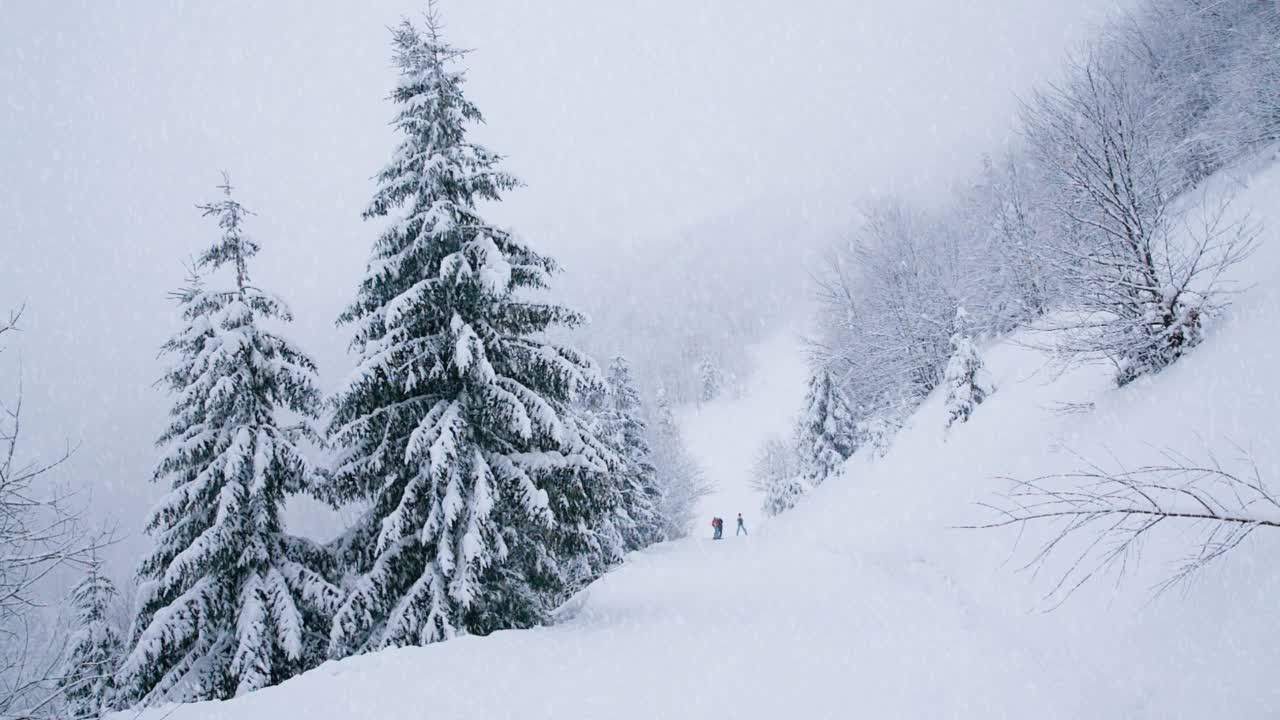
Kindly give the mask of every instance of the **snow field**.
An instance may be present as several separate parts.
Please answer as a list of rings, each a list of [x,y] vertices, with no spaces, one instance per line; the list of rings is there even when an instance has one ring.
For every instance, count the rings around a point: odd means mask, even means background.
[[[637,553],[566,605],[557,626],[383,652],[326,664],[311,673],[235,700],[119,714],[149,720],[417,717],[429,701],[435,718],[735,718],[1141,718],[1272,717],[1280,706],[1280,603],[1280,539],[1261,532],[1182,591],[1153,596],[1151,588],[1190,547],[1184,527],[1164,526],[1147,542],[1139,565],[1117,584],[1112,574],[1088,584],[1055,611],[1043,598],[1071,555],[1058,554],[1037,574],[1018,571],[1046,534],[958,529],[991,517],[974,505],[1007,486],[1000,476],[1027,477],[1077,468],[1082,459],[1133,466],[1157,460],[1166,447],[1199,459],[1211,452],[1228,462],[1246,448],[1265,477],[1280,485],[1280,441],[1275,418],[1280,382],[1280,169],[1273,163],[1248,175],[1239,168],[1216,179],[1216,193],[1230,187],[1266,228],[1262,246],[1240,279],[1253,284],[1198,348],[1167,371],[1116,390],[1104,366],[1075,367],[1058,373],[1022,334],[984,348],[984,360],[998,389],[966,423],[946,430],[942,398],[935,392],[897,437],[886,457],[871,460],[864,450],[795,509],[769,523],[756,522],[758,502],[742,484],[759,439],[786,427],[785,397],[802,392],[785,350],[761,361],[777,373],[746,396],[682,414],[689,445],[723,487],[709,507],[726,519],[726,540],[713,544],[708,526],[695,529],[694,537]],[[753,535],[734,539],[732,517],[741,508]]]

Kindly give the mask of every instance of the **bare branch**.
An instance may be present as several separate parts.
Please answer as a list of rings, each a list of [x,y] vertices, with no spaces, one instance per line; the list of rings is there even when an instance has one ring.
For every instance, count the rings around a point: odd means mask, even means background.
[[[14,400],[0,405],[0,718],[36,716],[46,712],[54,702],[50,699],[62,656],[56,647],[35,647],[33,625],[42,604],[38,590],[42,582],[61,567],[89,565],[95,552],[115,539],[108,533],[92,533],[84,526],[82,510],[74,503],[75,495],[48,481],[49,475],[69,461],[76,448],[70,445],[53,460],[24,459],[21,452],[23,393],[20,373]],[[0,336],[15,331],[23,310],[19,309],[0,325]]]
[[[1065,601],[1075,590],[1104,571],[1117,568],[1121,577],[1140,550],[1141,541],[1154,529],[1165,522],[1187,525],[1199,536],[1194,548],[1156,588],[1159,593],[1185,582],[1209,564],[1240,545],[1258,528],[1280,528],[1280,503],[1263,481],[1256,463],[1246,454],[1238,461],[1248,472],[1237,474],[1226,469],[1210,454],[1208,462],[1196,464],[1171,449],[1162,453],[1170,462],[1131,469],[1106,470],[1087,461],[1081,470],[1024,480],[1008,479],[1012,486],[1000,502],[980,505],[998,516],[988,523],[966,526],[972,530],[1045,524],[1056,530],[1023,568],[1037,570],[1047,567],[1048,559],[1066,544],[1077,548],[1046,597],[1055,607]]]

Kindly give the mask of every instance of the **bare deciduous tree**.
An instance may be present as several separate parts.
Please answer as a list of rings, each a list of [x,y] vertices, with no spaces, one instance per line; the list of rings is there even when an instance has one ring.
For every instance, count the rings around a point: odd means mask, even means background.
[[[1260,528],[1280,528],[1280,497],[1267,486],[1256,464],[1246,455],[1237,463],[1243,470],[1229,470],[1212,455],[1202,464],[1168,450],[1163,463],[1128,469],[1109,470],[1090,462],[1078,471],[1043,476],[1030,480],[1012,480],[1013,488],[999,501],[982,505],[998,513],[1000,518],[971,528],[992,528],[1049,524],[1056,528],[1024,567],[1040,570],[1052,554],[1067,552],[1068,563],[1046,595],[1057,606],[1085,583],[1111,568],[1123,573],[1140,550],[1142,542],[1159,526],[1173,524],[1188,526],[1195,535],[1193,549],[1156,588],[1160,592],[1176,586],[1239,545]]]
[[[88,564],[94,551],[109,539],[87,533],[71,494],[48,481],[51,473],[69,459],[73,449],[68,448],[51,461],[27,460],[20,451],[23,393],[20,379],[14,400],[0,403],[0,718],[44,716],[53,712],[57,696],[55,684],[61,659],[56,645],[40,638],[42,604],[38,586],[60,567]],[[23,310],[19,309],[0,322],[0,338],[15,331]]]
[[[1196,189],[1209,175],[1280,139],[1280,5],[1270,0],[1142,0],[1107,23],[1083,60],[1068,67],[1065,81],[1030,98],[1022,121],[1026,141],[943,201],[923,210],[892,199],[871,210],[854,236],[833,248],[815,279],[820,322],[809,351],[833,370],[862,422],[899,422],[942,377],[949,336],[936,325],[961,303],[972,313],[976,336],[1000,335],[1026,325],[1051,331],[1045,338],[1061,360],[1102,359],[1115,363],[1119,384],[1166,367],[1200,341],[1204,325],[1232,294],[1229,269],[1249,256],[1258,233],[1248,219],[1237,219],[1213,191]]]
[[[848,242],[829,253],[825,269],[815,279],[822,311],[822,339],[810,347],[816,359],[831,370],[858,413],[854,420],[909,413],[941,381],[950,350],[951,322],[958,306],[960,251],[957,239],[930,216],[896,200],[868,210],[864,223]]]
[[[1203,317],[1220,309],[1224,302],[1223,272],[1247,257],[1253,249],[1257,231],[1245,221],[1228,221],[1227,203],[1199,207],[1201,217],[1194,221],[1175,204],[1176,193],[1185,190],[1183,176],[1173,163],[1175,138],[1169,136],[1165,100],[1150,84],[1134,78],[1130,70],[1095,53],[1076,66],[1067,84],[1036,95],[1025,111],[1027,132],[1038,158],[1058,179],[1056,210],[1065,218],[1066,232],[1055,234],[1044,257],[1062,276],[1069,313],[1048,327],[1056,334],[1055,348],[1069,358],[1105,358],[1116,365],[1119,385],[1164,368],[1201,340]]]
[[[1025,159],[1009,151],[998,164],[985,157],[979,186],[970,191],[962,214],[974,228],[972,232],[975,241],[968,250],[965,278],[966,307],[996,333],[1007,332],[1044,314],[1056,296],[1055,278],[1037,259],[1046,229],[1040,216],[1042,201],[1035,195],[1043,189]]]

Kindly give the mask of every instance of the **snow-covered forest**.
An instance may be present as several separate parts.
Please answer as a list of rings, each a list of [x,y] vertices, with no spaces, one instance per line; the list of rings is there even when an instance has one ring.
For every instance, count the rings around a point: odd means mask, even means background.
[[[896,2],[591,4],[388,0],[356,6],[4,5],[0,138],[9,169],[0,185],[0,473],[0,718],[535,717],[1271,717],[1277,710],[1280,450],[1270,413],[1280,396],[1280,209],[1280,5],[1270,0],[1137,0],[1064,4],[995,0],[970,8]]]

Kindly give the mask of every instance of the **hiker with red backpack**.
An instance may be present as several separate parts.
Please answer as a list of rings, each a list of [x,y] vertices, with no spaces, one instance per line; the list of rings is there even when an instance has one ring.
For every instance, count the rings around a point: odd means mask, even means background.
[[[714,530],[713,539],[718,540],[722,539],[723,525],[723,520],[718,517],[713,517],[712,522],[713,532]]]

